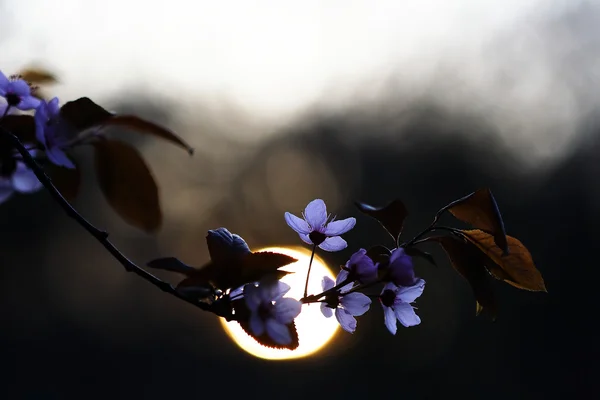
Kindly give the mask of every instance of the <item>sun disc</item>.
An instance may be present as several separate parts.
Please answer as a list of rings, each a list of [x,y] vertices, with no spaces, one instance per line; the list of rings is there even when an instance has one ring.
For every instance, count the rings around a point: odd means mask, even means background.
[[[335,318],[324,318],[317,303],[302,306],[302,311],[295,321],[299,339],[299,346],[296,350],[280,349],[274,349],[262,346],[242,329],[238,323],[234,321],[228,322],[222,318],[220,320],[226,332],[239,347],[250,354],[260,358],[274,360],[294,359],[308,356],[315,353],[324,347],[333,337],[337,331],[339,326]],[[284,296],[299,299],[303,296],[307,270],[310,258],[310,251],[300,248],[268,247],[258,251],[268,251],[281,253],[296,258],[297,262],[281,268],[283,270],[294,272],[283,277],[281,281],[291,286],[290,291]],[[308,289],[309,295],[322,292],[321,283],[322,279],[325,275],[335,280],[334,274],[319,257],[315,255],[312,266]]]

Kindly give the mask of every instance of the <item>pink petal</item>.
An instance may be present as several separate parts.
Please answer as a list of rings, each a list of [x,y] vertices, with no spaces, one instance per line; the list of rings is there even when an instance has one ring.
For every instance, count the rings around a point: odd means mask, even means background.
[[[20,97],[26,97],[30,96],[31,92],[30,87],[25,81],[21,79],[16,79],[18,80],[12,81],[9,84],[9,91]]]
[[[64,167],[70,169],[76,169],[75,164],[71,161],[63,150],[58,148],[53,148],[47,150],[46,154],[49,160],[56,165]]]
[[[371,303],[371,299],[362,293],[355,292],[346,295],[341,298],[340,302],[346,311],[350,314],[354,316],[360,316],[368,311]]]
[[[285,212],[284,216],[286,223],[295,231],[300,234],[308,235],[311,231],[310,227],[306,221],[288,212]]]
[[[292,341],[291,335],[288,327],[272,318],[269,318],[266,322],[266,329],[268,334],[273,340],[279,344],[284,345],[289,345]]]
[[[275,319],[279,322],[283,324],[288,324],[292,322],[301,312],[302,304],[297,300],[290,298],[284,298],[279,300],[275,303],[273,312]]]
[[[419,317],[415,312],[413,307],[407,303],[402,303],[397,305],[394,305],[394,309],[395,315],[402,325],[406,327],[414,326],[420,324],[421,321]]]
[[[323,315],[327,318],[331,318],[333,314],[333,312],[332,308],[328,307],[325,303],[321,303],[320,308]]]
[[[384,321],[385,325],[390,332],[391,334],[395,335],[397,330],[396,316],[395,315],[394,310],[390,307],[383,306],[384,312]]]
[[[29,110],[35,109],[39,106],[40,102],[40,100],[32,96],[24,96],[26,97],[22,97],[21,101],[19,103],[16,107],[17,108],[24,111]]]
[[[324,234],[328,236],[338,236],[343,234],[347,232],[353,228],[356,223],[356,219],[352,217],[346,219],[334,221],[329,223],[325,228]]]
[[[11,178],[12,185],[14,189],[18,192],[23,193],[32,193],[37,191],[42,188],[42,184],[35,175],[33,171],[28,168],[24,163],[18,161],[17,167]]]
[[[333,280],[327,276],[324,276],[322,279],[322,290],[325,291],[326,291],[334,287],[335,285]]]
[[[256,311],[261,303],[260,291],[258,287],[253,284],[248,284],[244,286],[244,298],[246,303],[248,307],[252,312]]]
[[[335,313],[336,318],[342,328],[346,331],[353,334],[356,329],[357,323],[356,319],[345,310],[340,308],[336,308]]]
[[[264,333],[265,329],[265,324],[264,322],[257,313],[252,313],[249,322],[250,329],[252,333],[256,336],[260,336]]]
[[[333,252],[342,250],[347,247],[347,243],[345,240],[338,236],[333,236],[335,237],[329,237],[319,245],[320,248],[326,251]]]
[[[415,301],[422,294],[424,290],[425,282],[423,279],[419,279],[415,285],[408,287],[399,287],[397,294],[397,298],[403,302],[407,303],[411,303]]]
[[[323,200],[319,199],[315,199],[308,204],[305,209],[304,214],[305,219],[313,230],[320,230],[326,222],[328,217],[327,215],[326,206]]]
[[[306,243],[310,245],[313,245],[313,243],[308,234],[299,234],[300,238]]]
[[[6,93],[10,82],[8,78],[0,71],[0,96],[4,96]]]

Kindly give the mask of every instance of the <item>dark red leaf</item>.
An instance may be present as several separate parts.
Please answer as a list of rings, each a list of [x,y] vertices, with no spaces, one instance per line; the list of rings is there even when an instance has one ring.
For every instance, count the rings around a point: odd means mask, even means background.
[[[245,332],[252,337],[260,344],[266,347],[278,349],[287,349],[292,350],[296,349],[299,345],[299,339],[298,335],[294,321],[287,326],[292,338],[292,342],[287,345],[282,345],[275,342],[266,332],[262,335],[257,337],[252,332],[249,327],[249,323],[245,321],[239,321],[240,325]]]
[[[147,263],[147,266],[152,268],[165,270],[168,271],[180,273],[186,275],[188,275],[196,271],[194,268],[182,262],[174,257],[166,257],[153,260]]]
[[[123,142],[111,140],[102,140],[94,143],[95,151],[95,166],[100,187],[110,205],[127,223],[149,232],[155,231],[160,227],[162,220],[162,215],[159,201],[158,188],[150,171],[143,159],[136,149]]]
[[[493,236],[479,229],[462,231],[466,238],[476,246],[489,260],[487,264],[490,272],[493,276],[510,284],[518,288],[533,291],[540,291],[547,292],[543,278],[540,272],[536,268],[530,253],[524,245],[517,239],[511,236],[507,236],[509,254],[505,255],[495,241]]]
[[[266,276],[271,275],[279,279],[290,273],[290,272],[277,269],[297,261],[295,258],[279,253],[265,252],[247,253],[236,259],[232,259],[225,262],[211,262],[202,268],[188,275],[188,277],[179,283],[177,287],[196,286],[209,283],[222,290],[230,289],[234,289],[250,282],[255,282],[260,280]]]
[[[79,132],[100,125],[112,117],[114,115],[85,96],[76,100],[65,103],[61,108],[60,113],[61,117],[65,119],[73,128]]]
[[[494,240],[499,248],[506,254],[508,251],[508,245],[503,221],[497,204],[490,190],[488,189],[481,189],[452,203],[445,208],[457,218],[472,225],[477,228],[494,236]]]
[[[408,212],[402,201],[398,200],[396,200],[383,207],[375,207],[364,203],[354,202],[360,211],[378,220],[382,226],[386,229],[396,242],[402,231],[404,221],[408,214]]]
[[[182,139],[173,132],[163,127],[133,115],[115,115],[103,122],[103,126],[118,126],[131,129],[141,133],[153,135],[174,143],[188,151],[190,155],[194,153],[194,149],[190,146]]]
[[[431,238],[438,242],[444,249],[456,271],[468,281],[473,291],[476,301],[476,312],[478,316],[482,311],[488,313],[494,320],[496,316],[496,306],[495,299],[491,285],[489,274],[484,265],[485,261],[478,250],[474,246],[467,242],[456,237],[446,236]]]

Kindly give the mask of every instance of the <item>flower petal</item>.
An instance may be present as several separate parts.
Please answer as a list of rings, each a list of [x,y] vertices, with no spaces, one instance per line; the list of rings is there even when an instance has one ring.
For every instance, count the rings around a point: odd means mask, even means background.
[[[304,217],[306,221],[310,226],[312,230],[320,230],[326,222],[328,217],[327,215],[326,206],[323,200],[319,199],[315,199],[308,204],[305,209],[304,213]]]
[[[259,289],[262,302],[267,303],[281,299],[291,288],[290,286],[280,281],[273,282],[271,277],[267,277],[259,283]]]
[[[285,220],[289,227],[295,231],[300,234],[308,235],[311,231],[310,227],[306,221],[288,212],[287,211],[284,215]]]
[[[0,204],[4,202],[10,198],[14,192],[14,190],[10,182],[10,180],[6,179],[0,178]]]
[[[324,276],[322,279],[322,283],[321,283],[323,292],[324,291],[326,291],[334,287],[335,285],[334,281],[330,278],[328,276]]]
[[[50,118],[55,116],[59,114],[60,110],[59,101],[60,100],[56,96],[47,103],[48,105],[48,117]]]
[[[4,96],[5,95],[8,88],[10,82],[8,78],[0,71],[0,96]]]
[[[341,220],[333,221],[326,225],[325,230],[323,233],[328,236],[338,236],[347,232],[353,228],[356,223],[356,219],[352,217]]]
[[[416,280],[414,272],[414,268],[412,258],[406,254],[404,248],[398,248],[393,250],[389,262],[389,271],[391,279],[396,285],[405,286],[410,286],[414,285]]]
[[[17,108],[24,111],[29,110],[36,109],[40,104],[40,100],[32,96],[24,96],[19,103],[16,107]]]
[[[411,303],[415,301],[422,294],[424,290],[425,282],[423,279],[419,279],[415,285],[407,287],[399,287],[396,295],[399,300],[406,303]]]
[[[371,303],[371,299],[362,293],[354,292],[341,297],[340,302],[341,304],[347,312],[354,316],[359,316],[363,314],[368,311]]]
[[[299,234],[300,238],[306,243],[310,245],[313,245],[313,243],[308,234]]]
[[[419,317],[415,312],[413,307],[407,303],[401,303],[397,305],[394,305],[394,309],[395,315],[402,325],[406,327],[414,326],[420,324],[421,321]]]
[[[14,189],[18,192],[23,193],[32,193],[37,191],[43,187],[41,183],[35,175],[33,171],[28,168],[23,162],[17,162],[17,167],[11,178],[12,185]]]
[[[349,272],[348,271],[344,269],[340,269],[340,270],[336,278],[335,284],[336,286],[344,282],[348,278],[349,274]]]
[[[341,308],[336,308],[335,313],[336,318],[342,328],[346,331],[353,334],[356,329],[357,323],[356,319],[349,313],[345,310]]]
[[[244,286],[244,297],[247,307],[253,312],[257,310],[261,303],[261,297],[259,288],[253,284],[248,284]]]
[[[383,306],[384,312],[384,321],[385,325],[390,332],[391,334],[395,335],[397,330],[396,316],[393,309],[390,307]]]
[[[252,313],[250,317],[249,323],[250,329],[254,335],[259,336],[260,336],[264,333],[265,329],[265,324],[264,322],[257,313]]]
[[[325,303],[321,303],[320,308],[323,315],[327,318],[328,318],[332,317],[333,313],[333,309],[326,305],[328,304]]]
[[[16,79],[18,80],[11,81],[9,85],[9,91],[20,97],[30,97],[31,91],[30,87],[27,82],[21,79]]]
[[[266,330],[268,334],[273,340],[279,344],[283,345],[287,345],[292,342],[292,338],[288,327],[272,318],[268,318],[266,322]]]
[[[357,279],[362,283],[369,283],[377,279],[377,267],[374,263],[372,259],[366,255],[367,251],[364,249],[360,249],[352,255],[346,264],[347,269],[354,272]]]
[[[333,252],[337,251],[342,250],[347,247],[347,243],[345,240],[338,236],[333,236],[335,237],[328,237],[318,246],[322,249],[326,251]]]
[[[75,164],[71,161],[63,150],[58,148],[52,148],[47,150],[46,154],[49,160],[56,165],[71,169],[75,169]]]
[[[277,321],[283,324],[289,324],[299,315],[301,311],[302,305],[299,301],[292,298],[284,298],[277,301],[274,306],[273,313],[274,316]]]

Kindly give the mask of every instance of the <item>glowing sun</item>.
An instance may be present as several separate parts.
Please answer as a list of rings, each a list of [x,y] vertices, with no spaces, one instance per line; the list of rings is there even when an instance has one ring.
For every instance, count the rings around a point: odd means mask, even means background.
[[[295,320],[299,338],[299,347],[294,350],[266,348],[257,342],[241,328],[237,322],[226,322],[225,319],[220,319],[224,329],[237,345],[247,352],[257,357],[265,359],[278,360],[298,358],[307,356],[316,352],[324,346],[335,334],[339,326],[335,318],[325,318],[320,311],[319,302],[308,305],[303,305],[301,314]],[[293,272],[280,279],[292,287],[285,297],[300,299],[303,294],[307,270],[310,258],[310,251],[300,248],[293,249],[280,247],[262,248],[258,251],[269,251],[281,253],[296,258],[296,262],[280,269]],[[308,288],[309,295],[322,292],[321,283],[322,277],[327,276],[335,280],[333,273],[319,257],[315,255],[313,262]]]

